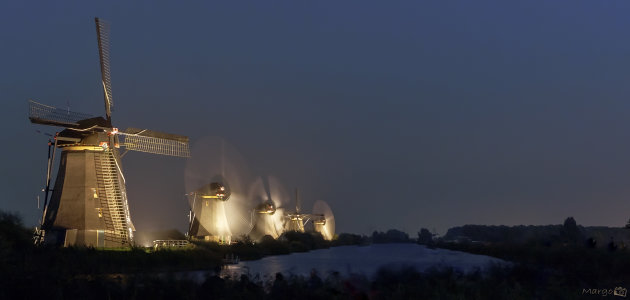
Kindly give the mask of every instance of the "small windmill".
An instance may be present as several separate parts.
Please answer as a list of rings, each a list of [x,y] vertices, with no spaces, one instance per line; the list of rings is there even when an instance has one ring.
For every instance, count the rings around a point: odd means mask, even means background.
[[[92,117],[88,114],[78,113],[41,104],[31,100],[29,102],[29,118],[32,123],[62,127],[66,128],[55,136],[52,156],[49,155],[43,213],[38,241],[46,243],[66,246],[75,245],[82,245],[98,247],[114,247],[127,246],[132,242],[134,228],[131,220],[125,186],[125,178],[122,171],[121,157],[129,150],[179,157],[189,157],[188,137],[135,128],[129,128],[122,132],[113,126],[111,115],[113,104],[109,60],[109,25],[96,17],[96,24],[105,107],[105,117]],[[54,187],[49,198],[51,176],[55,153],[57,148],[61,150],[61,156]],[[120,148],[126,150],[121,155]]]

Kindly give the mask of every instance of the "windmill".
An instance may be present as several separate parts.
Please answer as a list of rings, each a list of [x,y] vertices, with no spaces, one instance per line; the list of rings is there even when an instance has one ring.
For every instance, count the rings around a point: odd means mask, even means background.
[[[251,221],[248,213],[251,206],[250,202],[247,198],[246,187],[249,180],[247,165],[237,150],[222,138],[218,137],[206,136],[197,140],[191,150],[191,158],[187,160],[185,175],[186,190],[190,207],[188,237],[192,240],[202,240],[228,244],[236,237],[246,234],[251,230]]]
[[[250,187],[249,197],[253,202],[257,204],[252,211],[252,229],[249,234],[250,238],[256,241],[267,235],[277,238],[284,232],[284,208],[282,204],[289,198],[287,193],[278,179],[272,176],[258,177]]]
[[[317,200],[314,204],[312,211],[313,225],[315,231],[321,233],[324,239],[329,240],[333,240],[335,233],[335,219],[332,211],[328,204],[321,200]]]
[[[130,216],[121,159],[127,151],[135,151],[181,157],[189,157],[188,137],[143,129],[129,128],[120,132],[112,123],[111,113],[113,104],[109,60],[109,25],[95,17],[105,106],[105,117],[93,117],[87,114],[57,108],[29,100],[29,118],[32,123],[66,128],[55,135],[52,155],[49,155],[46,181],[44,205],[40,234],[38,238],[39,242],[64,246],[77,245],[100,247],[117,247],[131,245],[134,229]],[[56,149],[61,151],[60,161],[52,194],[49,199],[51,175]]]
[[[230,190],[225,186],[219,182],[212,182],[198,189],[189,195],[192,198],[188,235],[190,239],[212,241],[222,244],[230,244],[232,235],[226,215],[225,206],[225,201],[229,200],[230,194]],[[225,182],[224,180],[216,180],[218,181]]]
[[[299,193],[297,188],[295,192],[296,202],[295,212],[288,212],[284,215],[287,219],[286,223],[286,231],[290,231],[305,232],[304,224],[309,220],[310,214],[305,214],[300,212],[300,204]]]

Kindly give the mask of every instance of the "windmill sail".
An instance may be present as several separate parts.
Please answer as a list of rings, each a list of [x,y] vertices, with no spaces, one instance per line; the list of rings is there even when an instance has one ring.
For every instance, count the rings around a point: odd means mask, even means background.
[[[113,102],[110,71],[110,55],[109,24],[98,18],[95,18],[98,42],[100,63],[101,69],[102,82],[104,93],[104,97],[107,120],[111,123],[111,109],[113,106]]]
[[[164,155],[182,157],[190,157],[190,152],[189,148],[188,137],[184,136],[165,133],[148,130],[143,130],[135,128],[129,128],[124,132],[119,134],[121,138],[121,146],[128,150]]]
[[[75,127],[79,126],[78,121],[93,117],[90,114],[75,112],[39,103],[29,99],[29,118],[32,123],[66,127]]]
[[[97,190],[95,191],[100,203],[102,218],[105,225],[104,236],[104,240],[116,243],[123,245],[133,239],[133,226],[131,223],[124,179],[119,169],[115,152],[111,150],[94,154],[95,168],[97,183]]]

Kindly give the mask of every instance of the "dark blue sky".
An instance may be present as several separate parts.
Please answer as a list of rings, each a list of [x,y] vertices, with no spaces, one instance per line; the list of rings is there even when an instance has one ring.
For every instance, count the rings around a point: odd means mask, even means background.
[[[44,180],[46,139],[35,130],[55,131],[27,122],[27,99],[97,115],[104,111],[93,17],[98,16],[111,22],[111,61],[115,124],[120,127],[141,127],[188,135],[194,141],[206,135],[222,136],[241,152],[253,174],[277,176],[288,189],[299,186],[306,208],[318,199],[327,200],[337,216],[337,231],[363,233],[397,227],[413,234],[422,227],[435,228],[442,234],[448,227],[466,224],[558,224],[570,215],[583,225],[622,226],[630,217],[630,42],[630,3],[623,1],[411,1],[393,3],[380,1],[313,1],[308,3],[257,1],[234,3],[208,3],[200,1],[185,5],[162,1],[112,2],[59,4],[48,1],[4,1],[0,6],[0,90],[4,135],[1,209],[20,212],[27,224],[35,224],[38,214],[35,197]],[[132,216],[138,229],[186,227],[187,205],[183,197],[185,160],[134,153],[124,158]]]

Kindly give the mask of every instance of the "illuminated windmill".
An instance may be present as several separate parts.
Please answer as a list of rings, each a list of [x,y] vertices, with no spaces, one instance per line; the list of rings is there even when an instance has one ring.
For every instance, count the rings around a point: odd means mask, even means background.
[[[252,229],[249,233],[250,238],[256,241],[267,235],[277,238],[284,232],[284,209],[282,204],[289,198],[287,193],[278,179],[272,176],[257,178],[251,186],[250,189],[249,197],[254,203],[258,203],[254,208],[252,212]]]
[[[185,172],[185,187],[188,194],[188,202],[190,206],[188,237],[192,240],[199,240],[212,241],[220,243],[230,243],[234,237],[238,237],[250,232],[252,226],[249,214],[252,205],[247,196],[247,182],[249,182],[249,171],[243,158],[233,146],[220,137],[207,136],[198,139],[192,147],[191,152],[191,158],[187,160]]]
[[[44,243],[68,246],[73,245],[82,245],[98,247],[114,247],[127,246],[132,242],[134,228],[131,221],[125,187],[125,178],[122,172],[121,157],[129,150],[172,156],[189,157],[188,137],[132,128],[120,132],[112,125],[111,112],[113,105],[109,60],[109,51],[108,24],[96,18],[96,24],[105,106],[105,117],[94,117],[29,101],[29,118],[33,123],[63,127],[66,128],[55,136],[53,152],[49,157],[45,193],[45,201],[40,233],[37,240]],[[57,147],[62,151],[54,187],[49,200],[52,166]],[[121,147],[126,151],[120,154]]]
[[[215,181],[200,188],[189,195],[192,199],[191,206],[188,235],[192,240],[200,240],[213,241],[222,244],[230,244],[232,234],[229,227],[226,214],[225,202],[230,199],[230,191],[221,183]]]
[[[331,209],[326,202],[319,200],[315,202],[312,210],[313,226],[315,231],[321,233],[324,239],[329,240],[333,240],[335,233],[335,219],[333,213]]]

